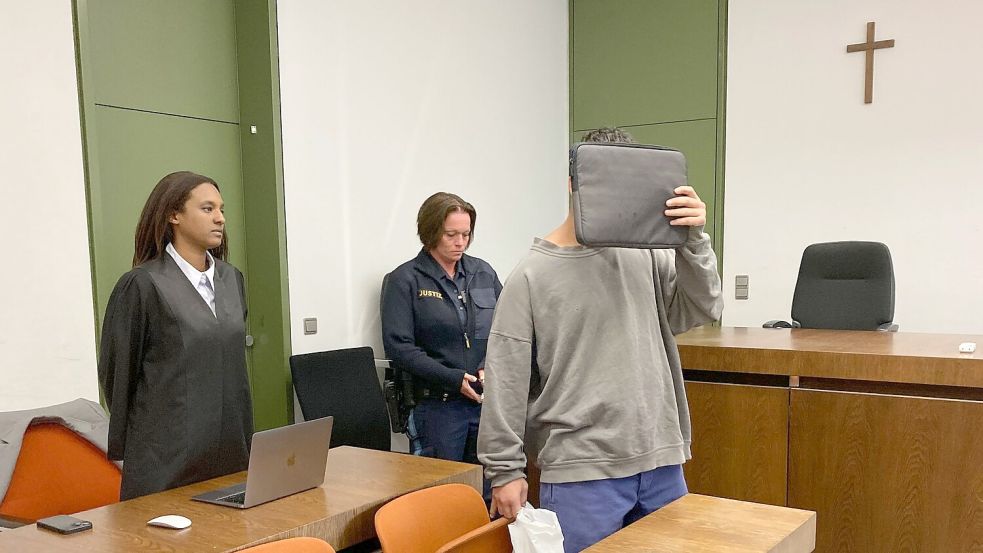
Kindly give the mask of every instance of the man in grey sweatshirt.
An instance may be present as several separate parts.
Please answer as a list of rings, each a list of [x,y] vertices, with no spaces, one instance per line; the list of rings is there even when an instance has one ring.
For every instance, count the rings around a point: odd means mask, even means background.
[[[674,335],[719,318],[722,307],[720,282],[708,234],[702,233],[707,209],[691,186],[678,187],[664,210],[672,225],[689,226],[688,241],[676,251],[585,247],[576,241],[572,211],[562,225],[542,239],[537,239],[509,277],[498,301],[486,355],[484,403],[478,438],[478,454],[493,490],[492,511],[512,518],[526,501],[527,487],[524,472],[528,454],[541,469],[540,506],[556,512],[564,533],[566,553],[579,551],[686,493],[681,466],[690,456],[690,421],[681,367]],[[584,136],[584,141],[627,142],[632,140],[618,129],[603,129]]]

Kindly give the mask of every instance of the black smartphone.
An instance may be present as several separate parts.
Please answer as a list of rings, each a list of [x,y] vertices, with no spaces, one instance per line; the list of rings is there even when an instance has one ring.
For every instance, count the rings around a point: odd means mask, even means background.
[[[63,534],[70,534],[92,529],[91,522],[66,515],[59,515],[42,519],[37,521],[37,527]]]

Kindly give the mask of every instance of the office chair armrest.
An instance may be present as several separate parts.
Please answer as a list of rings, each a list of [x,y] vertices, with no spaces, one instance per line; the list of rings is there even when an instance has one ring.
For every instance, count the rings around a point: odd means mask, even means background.
[[[878,331],[895,332],[899,331],[899,325],[890,321],[889,323],[884,323],[878,326],[876,330]]]
[[[771,320],[763,324],[761,328],[800,328],[800,324],[794,320],[790,322],[782,320]]]

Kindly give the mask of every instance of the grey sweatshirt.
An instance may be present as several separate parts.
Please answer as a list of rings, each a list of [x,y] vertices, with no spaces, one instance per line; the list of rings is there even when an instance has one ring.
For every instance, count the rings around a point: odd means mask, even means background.
[[[485,393],[478,439],[478,456],[493,487],[523,477],[527,453],[538,460],[542,482],[557,483],[625,477],[666,465],[681,464],[690,457],[690,423],[680,362],[673,335],[719,318],[722,307],[721,288],[709,236],[692,227],[687,243],[677,250],[563,247],[538,239],[507,280],[497,304],[486,356]]]

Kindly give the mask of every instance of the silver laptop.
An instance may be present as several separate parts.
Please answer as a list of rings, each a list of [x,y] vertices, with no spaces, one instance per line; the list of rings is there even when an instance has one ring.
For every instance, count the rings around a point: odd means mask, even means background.
[[[331,416],[255,433],[252,442],[246,483],[193,496],[193,500],[244,509],[320,486],[323,483],[333,421]]]

